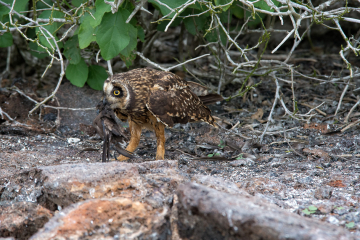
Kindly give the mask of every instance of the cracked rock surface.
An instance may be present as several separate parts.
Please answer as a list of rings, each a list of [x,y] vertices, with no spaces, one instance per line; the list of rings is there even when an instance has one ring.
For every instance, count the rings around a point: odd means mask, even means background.
[[[12,237],[19,239],[176,239],[358,239],[345,229],[320,221],[303,217],[283,209],[259,196],[253,196],[235,184],[218,177],[199,174],[187,174],[180,170],[177,160],[165,160],[163,161],[149,161],[141,163],[128,163],[122,162],[65,164],[54,166],[46,166],[22,171],[16,175],[2,179],[1,200],[3,204],[0,217],[2,225],[0,233],[2,237]],[[24,210],[18,213],[19,208]]]

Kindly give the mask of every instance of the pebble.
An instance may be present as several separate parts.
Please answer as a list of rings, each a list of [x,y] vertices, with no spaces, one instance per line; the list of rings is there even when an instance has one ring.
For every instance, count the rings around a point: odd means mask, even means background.
[[[67,142],[71,144],[72,143],[76,143],[80,142],[80,139],[78,138],[69,138],[68,137]]]

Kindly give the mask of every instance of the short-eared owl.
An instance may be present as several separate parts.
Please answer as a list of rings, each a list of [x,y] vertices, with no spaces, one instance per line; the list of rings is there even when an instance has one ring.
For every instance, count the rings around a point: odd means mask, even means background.
[[[203,121],[216,127],[214,118],[211,115],[211,111],[204,105],[222,100],[221,96],[217,94],[209,94],[206,87],[196,83],[186,81],[173,73],[156,70],[149,68],[141,68],[122,73],[116,74],[106,80],[103,88],[106,99],[118,118],[123,121],[129,121],[129,126],[131,134],[131,138],[129,144],[126,149],[129,153],[135,151],[140,141],[141,131],[143,127],[154,130],[157,138],[157,146],[156,159],[164,159],[165,149],[165,137],[164,132],[165,126],[172,127],[176,123],[185,123],[199,121]],[[117,160],[127,160],[126,156],[120,156]]]

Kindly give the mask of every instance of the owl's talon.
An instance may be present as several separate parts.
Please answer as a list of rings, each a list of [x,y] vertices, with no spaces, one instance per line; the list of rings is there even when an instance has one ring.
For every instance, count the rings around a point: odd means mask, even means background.
[[[116,159],[113,160],[116,161],[116,160],[119,161],[124,161],[129,159],[129,158],[122,155],[121,155]]]

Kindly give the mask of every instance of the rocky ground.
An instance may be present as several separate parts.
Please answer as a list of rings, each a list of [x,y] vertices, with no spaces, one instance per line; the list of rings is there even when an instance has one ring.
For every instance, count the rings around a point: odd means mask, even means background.
[[[320,109],[327,117],[319,114],[308,124],[294,120],[285,115],[280,105],[275,110],[275,123],[271,124],[262,142],[257,140],[264,129],[271,106],[271,90],[266,90],[266,83],[252,103],[234,100],[211,106],[214,115],[220,117],[221,129],[198,123],[179,126],[166,130],[166,161],[154,161],[156,146],[154,133],[145,131],[134,159],[123,162],[100,163],[102,142],[90,125],[96,114],[95,110],[85,111],[53,110],[28,118],[27,113],[35,105],[13,90],[2,90],[1,108],[26,126],[3,120],[0,126],[0,237],[19,239],[234,239],[360,239],[360,129],[358,125],[348,125],[356,121],[356,115],[350,119],[350,123],[342,124],[329,116],[334,112],[336,95],[330,99],[322,98],[325,103]],[[55,105],[71,107],[94,107],[102,94],[87,88],[77,88],[66,82],[60,88]],[[350,98],[344,101],[344,111],[335,118],[342,120],[354,102]],[[302,100],[316,106],[318,100],[306,96]],[[300,111],[307,112],[309,108],[301,107]]]

